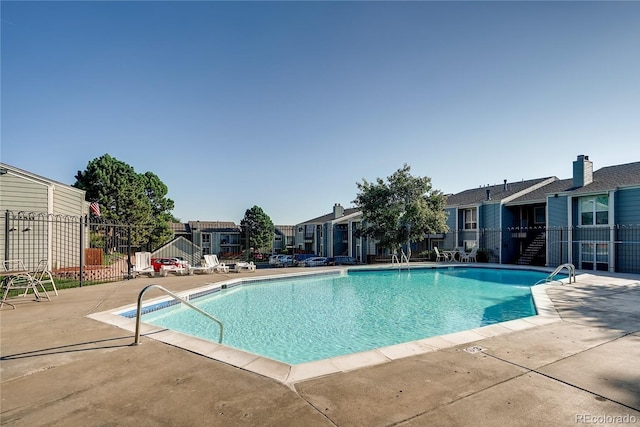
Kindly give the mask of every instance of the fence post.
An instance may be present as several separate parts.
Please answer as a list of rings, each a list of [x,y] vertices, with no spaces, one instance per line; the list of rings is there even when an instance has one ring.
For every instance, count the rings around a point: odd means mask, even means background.
[[[131,265],[132,267],[131,258],[131,225],[128,221],[127,226],[127,279],[129,279],[132,277],[131,272]]]
[[[4,260],[8,260],[10,259],[9,254],[9,225],[10,211],[6,209],[5,216],[5,228],[4,232],[5,240],[4,245],[5,243],[4,250]]]
[[[84,247],[85,249],[84,240],[84,226],[88,221],[86,216],[81,216],[79,221],[80,227],[79,237],[80,236],[79,242],[80,240],[79,263],[79,287],[82,287],[83,281],[84,254]]]

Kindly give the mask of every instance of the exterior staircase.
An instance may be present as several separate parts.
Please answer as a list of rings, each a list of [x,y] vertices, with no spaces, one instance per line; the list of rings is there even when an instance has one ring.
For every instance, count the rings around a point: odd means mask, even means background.
[[[516,262],[517,265],[544,265],[545,261],[545,256],[544,251],[545,247],[546,237],[544,231],[535,237],[527,246]]]

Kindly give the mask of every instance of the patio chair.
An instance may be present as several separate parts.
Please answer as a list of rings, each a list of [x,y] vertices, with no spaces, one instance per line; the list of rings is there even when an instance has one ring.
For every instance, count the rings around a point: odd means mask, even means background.
[[[58,296],[58,292],[52,275],[48,267],[48,260],[41,260],[38,265],[35,272],[33,274],[33,278],[39,282],[39,284],[43,285],[49,283],[50,283],[56,296]]]
[[[27,295],[29,290],[33,290],[36,300],[40,301],[42,292],[49,301],[51,300],[44,286],[31,275],[27,271],[19,272],[12,273],[4,277],[2,281],[2,287],[4,291],[2,298],[0,301],[0,308],[3,304],[7,304],[11,306],[15,309],[15,306],[7,301],[7,298],[11,290],[25,290],[20,296],[24,297]],[[41,292],[38,289],[38,284],[41,287]],[[15,271],[13,270],[9,270],[5,268],[6,271]]]
[[[251,272],[255,272],[256,271],[256,267],[254,263],[252,262],[236,262],[233,267],[230,271],[234,272],[239,273],[243,271]]]
[[[462,250],[461,249],[460,256],[460,261],[463,262],[477,262],[477,247],[473,247],[469,253],[467,253]]]
[[[135,252],[135,264],[132,270],[133,276],[135,277],[142,274],[148,274],[150,278],[155,276],[155,271],[151,263],[151,252]]]
[[[221,263],[218,258],[216,254],[208,254],[204,256],[206,265],[210,268],[215,272],[222,273],[228,273],[230,269],[225,263]]]
[[[449,261],[449,258],[447,254],[439,251],[438,247],[434,246],[434,250],[436,254],[436,262],[440,262],[440,261],[444,262]]]

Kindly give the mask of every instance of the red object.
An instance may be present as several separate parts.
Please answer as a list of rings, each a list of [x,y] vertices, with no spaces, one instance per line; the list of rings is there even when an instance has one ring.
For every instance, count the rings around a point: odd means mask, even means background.
[[[97,202],[93,202],[90,204],[90,208],[93,213],[98,217],[100,217],[101,216],[99,204]]]
[[[180,267],[184,264],[183,263],[175,259],[171,258],[152,258],[151,260],[151,264],[153,267],[155,272],[159,272],[162,266],[165,265],[176,266]]]

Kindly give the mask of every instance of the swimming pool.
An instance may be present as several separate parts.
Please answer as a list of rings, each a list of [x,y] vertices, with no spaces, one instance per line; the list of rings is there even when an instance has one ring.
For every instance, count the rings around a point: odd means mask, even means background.
[[[223,344],[292,365],[340,356],[480,327],[535,315],[536,310],[531,294],[531,286],[549,275],[542,271],[456,267],[452,268],[430,268],[406,270],[354,269],[302,277],[286,277],[268,280],[253,280],[225,289],[217,288],[197,298],[191,297],[190,302],[224,322]],[[165,304],[148,309],[141,319],[146,323],[217,342],[219,331],[218,326],[200,314],[183,306]]]

